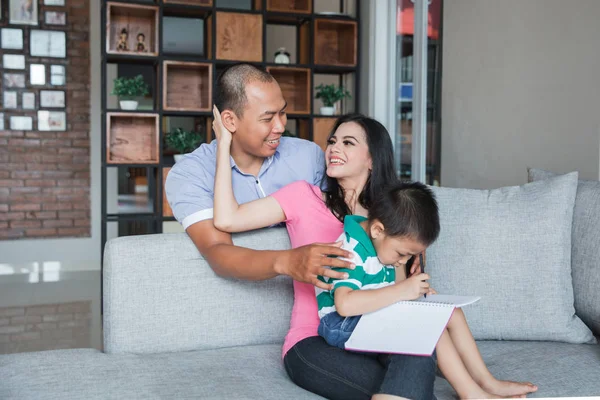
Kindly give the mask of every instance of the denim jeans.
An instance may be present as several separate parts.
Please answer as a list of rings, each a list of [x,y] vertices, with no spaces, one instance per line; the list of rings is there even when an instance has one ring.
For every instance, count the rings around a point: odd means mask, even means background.
[[[329,345],[345,349],[345,343],[350,337],[357,324],[361,317],[362,316],[343,317],[336,312],[331,312],[322,318],[319,325],[318,334],[325,339],[325,340]]]
[[[327,344],[322,337],[316,336],[304,339],[292,347],[284,357],[284,365],[291,380],[304,389],[329,399],[351,400],[356,399],[370,399],[373,394],[386,394],[400,396],[415,400],[434,400],[433,388],[436,375],[436,358],[435,353],[430,357],[403,355],[395,355],[350,352]]]

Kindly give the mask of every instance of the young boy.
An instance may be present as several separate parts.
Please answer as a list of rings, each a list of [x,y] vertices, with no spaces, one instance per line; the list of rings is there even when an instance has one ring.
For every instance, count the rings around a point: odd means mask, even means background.
[[[320,321],[318,333],[331,345],[345,350],[345,344],[363,314],[375,311],[400,301],[416,299],[425,294],[435,293],[426,281],[430,278],[426,273],[416,273],[407,278],[404,266],[411,257],[416,257],[437,239],[440,229],[438,206],[433,194],[425,185],[417,182],[399,182],[390,185],[380,198],[375,199],[369,210],[369,219],[349,214],[344,220],[344,231],[339,240],[343,242],[343,248],[353,253],[354,270],[342,270],[348,273],[348,279],[330,279],[319,277],[325,282],[334,284],[330,292],[316,288]],[[522,397],[537,390],[536,386],[528,382],[523,383],[497,380],[487,369],[469,329],[462,310],[456,309],[436,347],[439,368],[461,398],[485,398]]]

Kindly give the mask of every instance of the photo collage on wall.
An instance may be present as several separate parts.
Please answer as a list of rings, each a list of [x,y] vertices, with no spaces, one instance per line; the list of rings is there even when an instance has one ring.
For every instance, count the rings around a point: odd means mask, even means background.
[[[0,130],[16,130],[61,131],[67,130],[66,102],[67,34],[66,29],[67,21],[66,0],[0,0],[0,75],[1,98],[0,105]]]

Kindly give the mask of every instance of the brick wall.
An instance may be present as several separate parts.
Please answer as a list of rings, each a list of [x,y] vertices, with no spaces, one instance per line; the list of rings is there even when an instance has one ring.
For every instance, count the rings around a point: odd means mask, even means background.
[[[10,27],[23,29],[24,50],[2,50],[9,54],[26,54],[26,71],[10,70],[16,73],[26,73],[26,89],[9,89],[18,91],[20,108],[21,92],[36,92],[36,106],[39,106],[39,89],[66,90],[67,131],[63,132],[29,131],[0,131],[0,240],[28,238],[75,237],[90,237],[90,89],[89,0],[65,0],[65,7],[43,6],[43,0],[37,0],[40,25],[32,27],[21,25]],[[29,57],[29,29],[63,30],[67,32],[67,59]],[[66,66],[66,86],[29,86],[29,67],[31,63],[46,64],[46,80],[49,81],[50,65],[62,64]],[[44,25],[44,13],[47,9],[67,12],[67,26]],[[9,129],[9,116],[14,115],[32,116],[34,120],[33,128],[37,127],[37,110],[4,110],[0,101],[0,109],[5,115],[5,129]],[[7,2],[3,2],[3,19],[0,26],[8,27],[8,15]]]
[[[86,348],[91,347],[91,301],[86,301],[78,302],[21,307],[0,308],[0,354],[72,348]]]

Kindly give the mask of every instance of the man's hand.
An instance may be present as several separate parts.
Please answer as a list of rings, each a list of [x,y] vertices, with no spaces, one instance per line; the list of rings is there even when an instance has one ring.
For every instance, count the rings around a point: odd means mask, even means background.
[[[284,275],[287,275],[298,281],[308,283],[325,290],[330,290],[332,286],[321,281],[316,277],[319,275],[337,279],[347,279],[347,274],[343,272],[339,272],[325,267],[354,269],[355,265],[350,262],[342,259],[352,259],[352,254],[349,252],[340,248],[342,243],[339,242],[334,244],[323,244],[319,243],[303,246],[285,252],[277,259],[275,267],[277,272]],[[333,258],[327,256],[335,256],[341,258]]]

